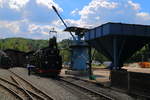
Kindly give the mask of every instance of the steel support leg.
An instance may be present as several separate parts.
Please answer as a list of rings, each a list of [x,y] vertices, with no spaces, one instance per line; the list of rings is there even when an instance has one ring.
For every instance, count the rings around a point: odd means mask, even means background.
[[[117,41],[116,37],[113,37],[113,69],[118,69],[119,65],[118,67],[118,52],[117,45]]]
[[[91,52],[91,47],[89,47],[89,52],[88,50],[89,54],[89,76],[92,76],[92,67],[91,62],[92,64]]]

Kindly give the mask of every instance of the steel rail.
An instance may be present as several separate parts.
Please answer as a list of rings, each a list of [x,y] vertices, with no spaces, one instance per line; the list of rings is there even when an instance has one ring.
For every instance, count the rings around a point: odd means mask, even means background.
[[[61,78],[60,79],[60,80],[70,84],[79,88],[87,91],[99,96],[105,98],[107,100],[115,100],[115,99],[111,97],[106,95],[103,93],[98,92],[90,89],[86,87],[79,85],[78,85],[74,83]]]
[[[93,98],[82,91],[81,91],[77,88],[69,84],[66,84],[66,83],[62,81],[60,83],[60,80],[54,80],[56,83],[57,84],[69,91],[69,92],[75,94],[78,98],[79,96],[79,100],[93,100]]]
[[[0,80],[6,82],[9,84],[21,90],[22,91],[24,92],[24,91],[22,87],[20,87],[20,85],[17,85],[17,83],[16,82],[14,83],[5,79],[0,77]],[[45,100],[46,99],[39,95],[40,95],[30,90],[27,89],[25,89],[28,93],[31,94],[37,97],[37,98],[40,98],[41,100]],[[14,79],[12,79],[14,81]],[[12,78],[12,77],[11,77]],[[15,83],[16,83],[16,84]]]
[[[12,77],[16,82],[22,89],[28,96],[30,100],[35,100],[33,96],[20,84],[20,82],[13,77]]]
[[[33,95],[36,96],[42,100],[45,100],[45,98],[35,92],[29,90],[25,88],[24,88],[28,93]],[[20,84],[18,84],[18,80],[16,79],[12,76],[11,75],[12,80],[17,84],[20,86]],[[22,85],[22,87],[23,87],[23,86]]]
[[[25,100],[19,95],[17,94],[19,93],[17,93],[13,90],[4,85],[0,83],[0,87],[1,86],[9,92],[14,95],[21,100]]]
[[[29,81],[23,78],[17,74],[10,70],[9,71],[17,77],[19,78],[31,86],[33,87],[31,88],[33,88],[39,92],[47,98],[49,99],[47,100],[55,100],[54,97],[51,96],[44,91],[40,91],[42,90],[40,89],[35,85]]]

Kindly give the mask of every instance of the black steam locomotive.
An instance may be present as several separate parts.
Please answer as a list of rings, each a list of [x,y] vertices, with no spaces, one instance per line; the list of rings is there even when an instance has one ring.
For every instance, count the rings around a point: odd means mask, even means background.
[[[54,37],[50,39],[49,40],[49,46],[38,50],[32,54],[33,55],[29,57],[29,64],[34,66],[36,66],[32,68],[32,71],[41,75],[52,76],[58,76],[56,75],[60,74],[62,67],[62,58],[59,53],[59,50],[57,46],[56,38]]]

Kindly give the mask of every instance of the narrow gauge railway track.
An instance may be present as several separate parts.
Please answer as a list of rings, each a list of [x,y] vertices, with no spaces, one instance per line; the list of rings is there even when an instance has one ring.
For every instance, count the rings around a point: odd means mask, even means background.
[[[24,99],[13,90],[9,88],[5,85],[0,83],[1,88],[2,87],[13,95],[16,96],[14,97],[20,100],[22,100]]]
[[[109,97],[114,99],[115,100],[133,100],[133,98],[129,95],[123,92],[117,91],[112,89],[108,87],[106,87],[100,83],[98,82],[99,83],[95,82],[93,84],[93,82],[86,80],[76,77],[72,76],[67,76],[69,77],[61,77],[68,80],[69,81],[74,83],[75,84],[82,86],[91,90],[93,90],[99,93],[105,94],[107,96],[108,94]]]
[[[24,89],[21,88],[21,87],[14,83],[10,81],[0,77],[0,86],[1,86],[9,92],[15,96],[15,97],[20,99],[21,100],[29,100],[27,99],[32,100],[32,96],[31,98],[30,95],[27,94]]]
[[[92,100],[115,100],[115,99],[111,97],[104,94],[105,93],[98,92],[96,91],[81,85],[77,84],[72,81],[74,79],[70,80],[66,79],[68,78],[64,78],[60,77],[59,79],[60,83],[61,81],[67,83],[67,84],[72,86],[80,90],[85,93],[85,95],[89,96]]]
[[[11,84],[13,86],[18,87],[16,88],[23,90],[21,91],[25,91],[23,92],[29,97],[26,99],[22,99],[23,100],[27,100],[27,99],[32,100],[54,100],[54,98],[45,92],[40,89],[35,85],[32,84],[34,83],[29,82],[29,81],[24,79],[24,78],[21,77],[17,74],[12,71],[8,70],[14,75],[10,76],[13,82],[11,82],[5,79],[0,78],[0,80],[2,80],[9,84]]]
[[[76,100],[92,100],[92,98],[87,95],[77,88],[71,85],[66,84],[66,82],[61,81],[57,79],[53,79],[54,82],[58,85],[65,89],[69,92],[71,93],[79,99]]]
[[[17,98],[21,100],[54,100],[52,98],[50,99],[46,99],[50,97],[44,98],[46,97],[43,97],[37,93],[31,90],[27,89],[22,86],[21,87],[19,83],[18,85],[18,81],[13,77],[12,79],[15,81],[17,81],[16,85],[15,83],[0,77],[0,82],[1,80],[0,85],[1,86],[7,90],[7,91],[11,93]]]

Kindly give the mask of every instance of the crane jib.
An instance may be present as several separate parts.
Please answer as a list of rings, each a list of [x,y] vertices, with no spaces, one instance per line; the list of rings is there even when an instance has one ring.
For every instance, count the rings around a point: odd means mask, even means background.
[[[56,13],[66,28],[69,27],[67,25],[62,18],[55,7],[56,6],[52,6],[53,9]],[[73,38],[73,40],[76,40],[75,36],[73,35],[71,31],[69,31],[71,35]]]

